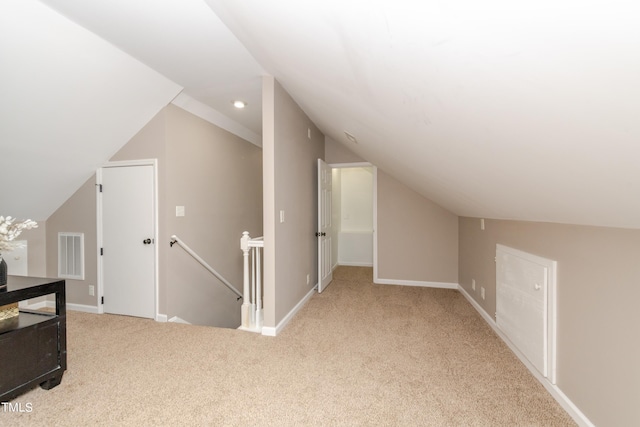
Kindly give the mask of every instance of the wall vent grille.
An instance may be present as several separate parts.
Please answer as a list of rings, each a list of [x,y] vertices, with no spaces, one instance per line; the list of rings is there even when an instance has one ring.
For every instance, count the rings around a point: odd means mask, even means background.
[[[80,280],[84,280],[84,233],[59,232],[58,235],[58,277],[63,278]]]

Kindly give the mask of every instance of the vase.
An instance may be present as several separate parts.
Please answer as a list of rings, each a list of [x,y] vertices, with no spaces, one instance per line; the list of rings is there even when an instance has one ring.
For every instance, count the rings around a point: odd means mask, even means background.
[[[2,255],[0,255],[0,291],[6,290],[7,278],[7,266],[6,262],[2,257]]]

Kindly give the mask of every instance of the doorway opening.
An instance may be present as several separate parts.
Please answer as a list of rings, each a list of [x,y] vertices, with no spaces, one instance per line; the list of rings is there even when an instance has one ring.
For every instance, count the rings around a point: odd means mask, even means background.
[[[375,257],[375,210],[376,168],[368,163],[351,163],[349,164],[331,164],[332,170],[332,207],[331,211],[332,219],[332,270],[340,265],[373,267]]]

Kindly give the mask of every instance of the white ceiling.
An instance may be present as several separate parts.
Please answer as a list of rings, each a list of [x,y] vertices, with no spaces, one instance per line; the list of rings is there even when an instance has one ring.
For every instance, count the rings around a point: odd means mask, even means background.
[[[0,147],[0,215],[39,220],[46,219],[92,175],[96,168],[108,159],[181,91],[181,87],[150,68],[34,0],[3,0],[0,4]]]
[[[446,1],[372,0],[335,1],[193,0],[42,0],[114,46],[92,54],[91,79],[110,83],[107,90],[87,94],[82,139],[71,122],[59,121],[57,128],[47,127],[47,114],[61,115],[81,105],[71,101],[80,95],[73,83],[88,67],[72,71],[87,54],[86,39],[98,43],[89,31],[79,31],[62,49],[49,41],[65,28],[48,33],[39,27],[62,20],[32,0],[4,0],[19,11],[15,17],[2,12],[0,33],[0,53],[11,52],[9,71],[3,66],[0,77],[12,97],[0,99],[3,115],[19,122],[20,126],[1,124],[2,165],[9,167],[16,150],[39,154],[45,139],[53,152],[67,151],[65,139],[72,136],[105,160],[112,147],[94,136],[117,122],[121,146],[139,121],[130,120],[116,100],[129,106],[129,93],[152,110],[184,88],[183,94],[212,108],[260,134],[259,110],[250,108],[241,112],[231,110],[230,100],[241,95],[252,106],[260,105],[260,75],[265,71],[275,76],[324,133],[458,215],[640,228],[640,169],[635,165],[639,157],[640,123],[636,118],[640,96],[640,9],[632,1],[542,0],[526,2],[453,0]],[[21,4],[28,4],[43,21],[36,24],[27,16],[22,24],[16,17],[26,12]],[[147,77],[166,90],[146,94],[143,88],[152,86]],[[358,145],[346,142],[344,130],[357,137]],[[139,82],[136,67],[150,73]],[[2,188],[0,203],[10,200]],[[28,118],[39,130],[30,129]],[[57,161],[67,162],[60,152]]]
[[[206,0],[255,57],[288,90],[319,127],[333,139],[347,143],[343,130],[355,135],[359,142],[352,150],[458,215],[640,228],[640,119],[640,34],[638,2],[543,0],[524,2],[485,0],[412,1],[408,0],[314,1]]]
[[[257,134],[261,134],[261,77],[264,71],[237,39],[202,0],[40,0],[43,2],[162,74],[168,78],[184,87],[184,93],[241,123]],[[237,99],[245,101],[252,107],[242,110],[235,109],[231,102]]]

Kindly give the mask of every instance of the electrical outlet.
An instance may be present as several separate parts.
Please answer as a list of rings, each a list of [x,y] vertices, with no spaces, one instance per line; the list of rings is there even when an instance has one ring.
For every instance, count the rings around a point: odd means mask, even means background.
[[[306,278],[306,282],[308,286],[310,282],[310,274],[307,274]]]
[[[481,287],[481,297],[484,301],[485,297],[485,288],[483,287]]]
[[[284,223],[285,221],[285,212],[284,210],[280,210],[280,223]]]
[[[95,296],[95,286],[93,285],[89,285],[89,295],[91,296]]]
[[[472,290],[475,291],[476,289],[476,283],[475,279],[472,279]]]
[[[481,230],[485,230],[485,221],[483,217],[481,220]]]

